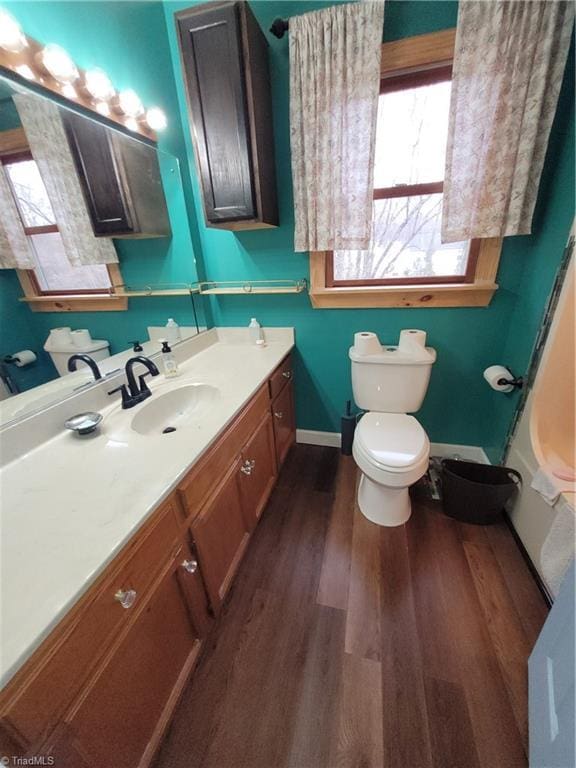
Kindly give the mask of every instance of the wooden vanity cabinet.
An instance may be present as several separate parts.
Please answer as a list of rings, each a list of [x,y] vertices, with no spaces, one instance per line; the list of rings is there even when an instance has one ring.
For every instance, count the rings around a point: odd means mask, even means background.
[[[129,768],[148,763],[155,751],[165,725],[170,717],[199,650],[199,637],[190,615],[185,593],[180,584],[182,579],[194,579],[195,575],[186,570],[192,560],[190,553],[184,548],[168,564],[155,582],[147,599],[138,607],[133,605],[137,612],[127,631],[119,639],[65,719],[73,746],[94,768],[113,764],[115,768]]]
[[[249,535],[256,525],[272,491],[277,477],[279,465],[284,461],[295,438],[292,386],[292,357],[288,355],[240,413],[215,444],[198,462],[179,487],[180,498],[193,543],[197,550],[200,564],[214,612],[218,612],[245,550]]]
[[[160,739],[172,709],[189,674],[200,645],[200,638],[206,634],[211,622],[201,575],[182,526],[178,499],[173,495],[157,509],[95,583],[0,694],[0,745],[10,745],[9,754],[25,757],[36,754],[53,754],[62,768],[146,765]]]
[[[277,477],[277,470],[294,440],[291,359],[288,355],[186,476],[175,493],[160,505],[0,694],[0,753],[27,757],[50,754],[60,768],[144,768],[150,764],[197,657],[201,643],[222,604]]]
[[[203,197],[206,224],[210,227],[233,230],[254,229],[277,226],[278,222],[271,95],[268,66],[268,44],[247,2],[213,2],[200,4],[175,14],[192,136]]]

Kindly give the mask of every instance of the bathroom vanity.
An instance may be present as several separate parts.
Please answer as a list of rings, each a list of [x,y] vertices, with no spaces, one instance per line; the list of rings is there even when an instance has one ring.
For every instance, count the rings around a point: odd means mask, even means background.
[[[7,491],[3,506],[10,585],[6,585],[3,676],[6,686],[0,695],[0,753],[25,757],[52,756],[57,766],[130,768],[149,765],[195,663],[204,639],[225,597],[295,435],[293,404],[291,333],[261,350],[213,330],[179,346],[193,350],[189,360],[180,361],[182,375],[177,381],[152,383],[153,397],[131,412],[112,405],[104,415],[102,434],[84,442],[71,435],[60,435],[2,469]],[[137,414],[172,392],[201,386],[219,392],[203,409],[199,399],[190,419],[166,434]],[[10,493],[18,472],[25,487]],[[12,496],[25,500],[19,510],[12,509]],[[23,479],[33,464],[36,468],[28,482]]]

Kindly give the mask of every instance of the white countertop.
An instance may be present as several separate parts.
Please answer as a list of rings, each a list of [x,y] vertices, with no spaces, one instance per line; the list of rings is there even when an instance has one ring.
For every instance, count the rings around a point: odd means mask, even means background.
[[[163,375],[147,379],[154,395],[139,406],[122,412],[117,399],[103,412],[104,418],[98,436],[80,439],[66,429],[0,470],[1,504],[1,588],[0,683],[4,685],[102,572],[160,502],[168,496],[199,457],[274,370],[293,346],[293,329],[277,329],[263,349],[250,345],[244,335],[223,332],[214,335],[214,343],[180,364],[180,377],[166,380]],[[191,383],[207,383],[219,389],[218,399],[191,423],[170,434],[143,436],[131,430],[130,423],[138,411],[162,392]]]

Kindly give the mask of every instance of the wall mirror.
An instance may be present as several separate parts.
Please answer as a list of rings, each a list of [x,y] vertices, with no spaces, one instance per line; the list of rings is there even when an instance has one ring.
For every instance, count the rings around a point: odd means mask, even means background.
[[[115,128],[107,121],[78,112],[0,75],[0,427],[40,410],[95,384],[91,370],[81,363],[73,374],[67,371],[68,356],[79,352],[96,358],[103,375],[121,368],[132,353],[134,342],[140,342],[146,355],[158,354],[168,318],[176,319],[183,340],[208,328],[203,297],[194,294],[197,276],[178,160],[155,145]]]

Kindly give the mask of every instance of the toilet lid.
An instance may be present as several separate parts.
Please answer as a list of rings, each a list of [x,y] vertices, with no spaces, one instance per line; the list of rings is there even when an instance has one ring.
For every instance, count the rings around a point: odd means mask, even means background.
[[[423,428],[414,417],[406,414],[368,412],[362,417],[356,430],[355,438],[359,446],[369,459],[373,463],[384,468],[403,469],[411,466],[422,460],[429,451],[429,440]]]

